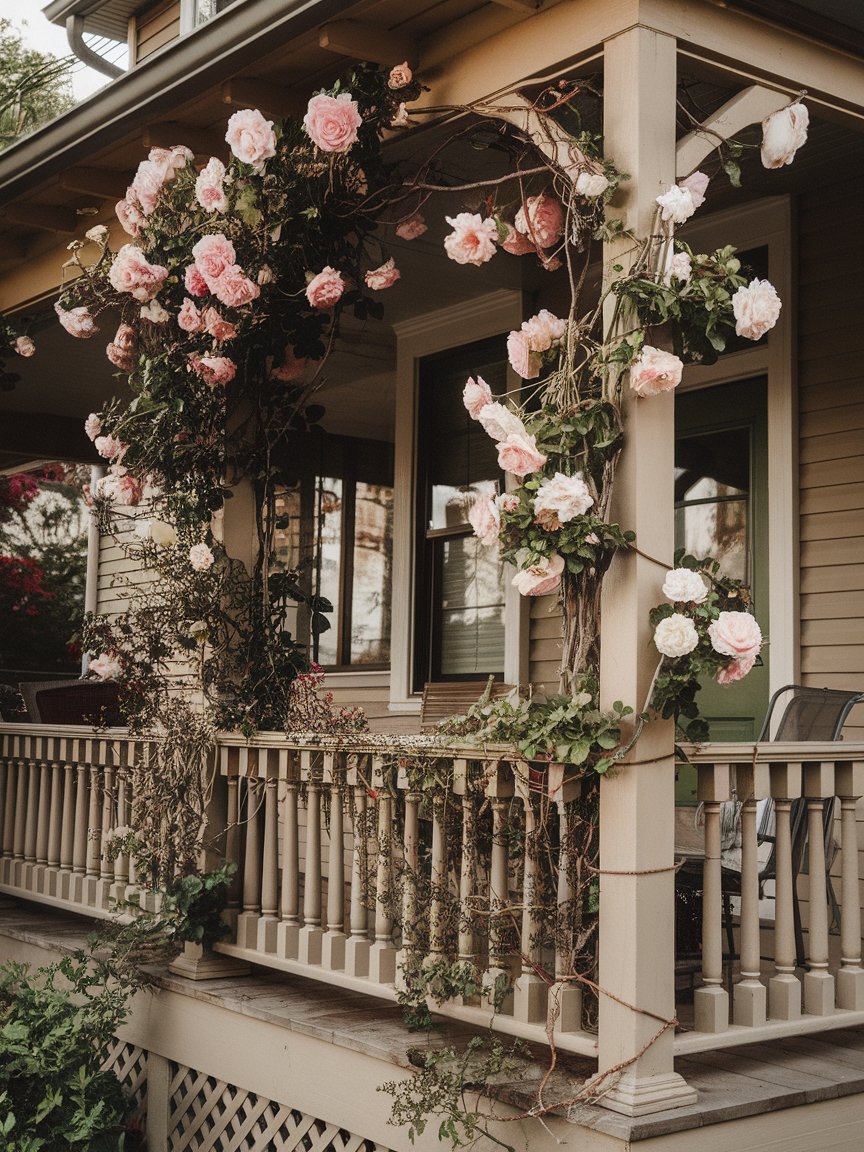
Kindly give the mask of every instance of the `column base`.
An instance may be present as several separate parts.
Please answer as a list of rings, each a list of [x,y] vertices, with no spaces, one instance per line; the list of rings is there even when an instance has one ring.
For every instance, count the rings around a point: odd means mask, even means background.
[[[237,945],[244,948],[253,950],[257,948],[259,915],[257,912],[244,912],[238,916],[236,928],[236,937]]]
[[[345,933],[337,930],[328,930],[324,935],[322,942],[321,962],[324,967],[333,971],[341,971],[345,968],[346,937]]]
[[[369,941],[365,938],[352,936],[346,941],[345,972],[351,976],[367,978],[369,974],[369,958],[371,946]]]
[[[697,1093],[679,1074],[671,1072],[648,1077],[638,1077],[625,1071],[612,1089],[605,1093],[597,1102],[601,1106],[623,1115],[636,1117],[676,1108],[694,1105],[699,1097]]]
[[[297,959],[298,945],[300,926],[294,922],[282,921],[277,925],[276,936],[276,954],[283,959]]]
[[[843,968],[837,973],[836,980],[837,1006],[842,1009],[857,1010],[864,1010],[864,969],[859,968]]]
[[[32,890],[40,894],[45,894],[47,883],[47,865],[43,864],[38,864],[34,866],[32,874]]]
[[[539,977],[535,975],[522,973],[517,979],[514,986],[513,1014],[515,1019],[527,1023],[543,1023],[546,1019],[549,985]]]
[[[111,905],[111,891],[114,881],[106,878],[100,878],[96,884],[95,901],[95,906],[104,910],[108,910]]]
[[[168,972],[195,981],[208,980],[247,975],[251,973],[251,965],[234,958],[214,953],[200,944],[187,942],[184,946],[184,951],[169,965]]]
[[[696,1031],[707,1033],[717,1033],[727,1030],[729,1025],[729,996],[724,988],[714,985],[697,988],[694,993],[694,1021]]]
[[[397,951],[394,945],[385,941],[377,941],[370,947],[369,958],[369,980],[379,984],[387,984],[394,983],[396,978],[396,959]]]
[[[100,881],[98,876],[84,876],[81,890],[81,898],[80,902],[89,908],[97,907],[98,888]]]
[[[581,1030],[582,1004],[582,989],[573,983],[566,981],[553,984],[548,993],[548,1011],[552,1026],[553,1033],[571,1033]]]
[[[56,867],[49,867],[46,874],[44,891],[47,896],[53,899],[60,898],[61,889],[62,875]]]
[[[759,1027],[765,1024],[767,1019],[767,988],[755,979],[746,979],[736,984],[733,990],[733,1024],[749,1027]]]
[[[781,1020],[795,1020],[801,1017],[801,985],[799,981],[793,974],[783,973],[772,977],[769,981],[769,996],[770,1018]]]
[[[258,951],[274,954],[276,950],[279,921],[275,915],[264,915],[258,920],[256,946]]]
[[[482,973],[483,1001],[494,1011],[510,1016],[513,1012],[514,994],[512,971],[499,967],[492,967]]]
[[[823,1016],[832,1015],[834,1011],[835,999],[835,982],[834,977],[824,970],[820,969],[805,974],[803,982],[804,988],[804,1011],[808,1014]]]
[[[319,966],[321,964],[323,931],[319,926],[305,925],[299,931],[297,958],[299,962],[309,965]]]

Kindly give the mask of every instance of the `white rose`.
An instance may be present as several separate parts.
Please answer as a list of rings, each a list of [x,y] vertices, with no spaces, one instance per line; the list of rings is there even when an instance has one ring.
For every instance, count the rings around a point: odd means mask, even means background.
[[[205,543],[199,543],[191,547],[188,554],[188,558],[191,565],[195,571],[204,571],[210,568],[214,562],[214,556],[210,548]]]
[[[140,314],[141,318],[149,321],[152,323],[166,323],[170,318],[170,314],[156,299],[141,307]]]
[[[93,441],[102,433],[102,423],[99,415],[95,413],[90,413],[85,422],[85,431],[90,440]]]
[[[670,221],[674,224],[682,224],[692,216],[695,210],[695,205],[690,190],[674,184],[667,192],[656,198],[656,202],[661,209],[661,218],[665,221]]]
[[[724,611],[719,614],[718,618],[709,625],[708,632],[713,649],[722,655],[727,655],[737,659],[753,657],[759,654],[762,644],[761,630],[755,618],[748,612]]]
[[[570,477],[557,471],[552,480],[545,480],[538,489],[533,505],[536,518],[541,525],[553,530],[585,513],[593,506],[594,500],[580,472]]]
[[[172,547],[178,543],[178,536],[172,525],[158,519],[142,520],[136,524],[136,533],[143,539],[149,539],[156,545],[163,548]]]
[[[761,147],[761,157],[764,168],[772,169],[791,164],[797,151],[806,141],[809,122],[809,111],[803,104],[795,103],[770,114],[762,123],[763,135]]]
[[[98,676],[104,680],[114,680],[119,678],[122,672],[122,668],[120,663],[116,658],[104,653],[89,662],[88,671]]]
[[[690,256],[685,252],[678,252],[673,255],[669,265],[669,279],[676,279],[683,283],[689,282],[692,272],[692,265]]]
[[[588,198],[595,198],[603,194],[609,186],[609,181],[603,173],[596,173],[584,170],[577,177],[574,188],[575,194]]]
[[[655,646],[662,655],[675,658],[685,655],[694,650],[700,641],[694,622],[689,617],[679,613],[675,613],[659,622],[655,630],[654,639]]]
[[[103,224],[98,224],[85,232],[86,239],[103,247],[107,243],[109,232],[108,228]]]
[[[703,603],[708,596],[708,587],[699,573],[686,568],[676,568],[668,573],[662,588],[662,592],[670,601],[680,603]]]
[[[510,435],[526,436],[526,431],[522,422],[513,412],[504,405],[498,402],[494,402],[485,405],[479,412],[477,418],[488,435],[497,442],[505,441]]]
[[[748,286],[740,286],[732,297],[733,310],[736,320],[736,334],[752,340],[758,340],[776,324],[782,305],[781,301],[773,285],[767,280],[754,279]]]

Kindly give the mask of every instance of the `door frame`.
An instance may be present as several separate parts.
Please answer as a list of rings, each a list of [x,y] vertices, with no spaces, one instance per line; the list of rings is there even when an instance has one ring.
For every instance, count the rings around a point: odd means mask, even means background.
[[[770,627],[769,689],[772,693],[785,684],[798,682],[800,673],[797,363],[794,353],[797,305],[793,275],[794,208],[790,196],[767,198],[708,216],[681,229],[680,236],[696,250],[709,250],[730,242],[739,250],[765,246],[768,250],[768,275],[783,303],[778,322],[764,344],[722,356],[714,365],[690,365],[685,368],[680,390],[689,391],[762,375],[767,376],[768,497],[768,599]]]

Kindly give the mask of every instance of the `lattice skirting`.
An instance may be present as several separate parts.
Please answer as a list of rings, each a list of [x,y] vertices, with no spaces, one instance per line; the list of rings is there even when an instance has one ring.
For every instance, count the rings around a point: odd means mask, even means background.
[[[390,1152],[388,1148],[332,1124],[185,1066],[171,1062],[169,1141],[170,1152],[285,1152]]]
[[[147,1052],[140,1047],[116,1039],[109,1049],[104,1065],[105,1070],[114,1071],[130,1098],[130,1117],[134,1124],[143,1131],[146,1123],[147,1103]]]

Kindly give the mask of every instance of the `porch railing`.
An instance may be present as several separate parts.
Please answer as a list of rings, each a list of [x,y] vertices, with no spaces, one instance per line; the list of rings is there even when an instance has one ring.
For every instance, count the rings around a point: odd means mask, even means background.
[[[578,809],[579,784],[549,771],[537,788],[529,786],[526,768],[507,748],[488,748],[479,752],[409,743],[395,752],[373,737],[350,745],[261,734],[252,744],[232,735],[219,738],[216,769],[221,796],[212,813],[238,871],[229,909],[232,939],[218,948],[258,964],[394,1000],[406,966],[463,961],[483,974],[476,994],[455,995],[440,1007],[448,1015],[527,1038],[545,1042],[551,1026],[559,1049],[596,1056],[595,1014],[571,973],[580,970],[579,950],[594,947],[589,914],[572,897],[576,860],[571,824]],[[694,1028],[679,1031],[674,1050],[686,1052],[864,1021],[856,802],[864,792],[864,745],[771,744],[711,745],[690,749],[704,806],[702,970],[694,996]],[[149,770],[154,744],[122,733],[8,724],[0,729],[0,891],[90,915],[108,916],[114,901],[143,891],[132,861],[122,855],[113,861],[102,845],[118,826],[135,825],[135,777]],[[741,805],[740,909],[736,907],[734,977],[730,996],[728,948],[724,956],[724,875],[720,847],[721,804],[736,797]],[[807,965],[796,968],[790,807],[803,796],[810,830],[806,875],[796,880],[807,901]],[[756,804],[771,797],[776,807],[776,890],[773,921],[760,920]],[[838,797],[840,946],[830,934],[822,813],[831,797]],[[657,931],[672,932],[673,913],[670,884],[668,906],[656,909]],[[768,941],[774,959],[762,959]]]

